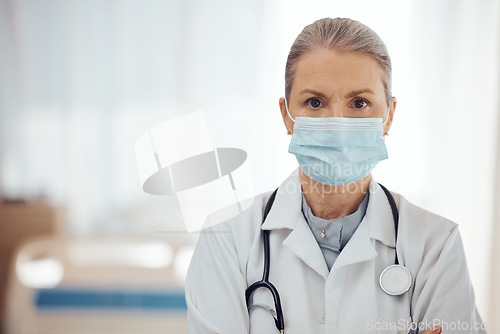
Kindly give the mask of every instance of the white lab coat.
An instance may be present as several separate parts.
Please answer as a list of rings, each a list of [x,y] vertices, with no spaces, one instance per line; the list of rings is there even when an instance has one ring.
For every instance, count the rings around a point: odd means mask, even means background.
[[[414,205],[400,195],[393,193],[400,215],[397,247],[400,264],[405,265],[414,276],[414,284],[408,293],[401,296],[388,296],[379,286],[379,274],[389,265],[394,264],[395,230],[390,205],[381,187],[373,179],[370,185],[370,196],[365,216],[329,272],[321,251],[301,211],[301,187],[297,168],[281,185],[265,223],[261,226],[264,208],[270,192],[257,196],[251,207],[232,219],[208,228],[201,233],[186,277],[186,300],[188,308],[188,333],[253,334],[278,333],[272,315],[262,307],[254,307],[248,314],[245,299],[245,291],[248,286],[262,278],[264,252],[261,229],[270,229],[270,281],[279,290],[284,316],[286,334],[339,333],[343,334],[378,333],[407,333],[411,327],[439,324],[443,327],[443,333],[487,333],[483,330],[469,330],[481,326],[482,321],[476,308],[473,288],[470,281],[461,239],[457,224]],[[267,289],[260,288],[253,293],[253,303],[274,306],[271,294]],[[417,323],[408,325],[412,320]]]

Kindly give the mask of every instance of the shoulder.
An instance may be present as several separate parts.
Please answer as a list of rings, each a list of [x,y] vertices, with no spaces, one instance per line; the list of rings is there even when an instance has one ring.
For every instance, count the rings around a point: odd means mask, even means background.
[[[238,204],[232,205],[212,213],[208,216],[200,235],[198,243],[204,243],[209,242],[212,247],[224,247],[225,251],[237,253],[238,261],[242,264],[247,262],[250,250],[260,241],[260,228],[262,221],[264,209],[267,201],[272,192],[270,191],[242,201]]]
[[[412,258],[419,262],[434,259],[440,255],[448,243],[455,243],[456,240],[460,241],[459,225],[449,219],[427,210],[407,200],[404,196],[397,194],[393,194],[398,205],[399,213],[399,225],[398,244],[405,244],[404,250],[407,258]]]
[[[401,224],[409,224],[420,230],[424,230],[428,232],[443,232],[447,231],[451,232],[459,226],[454,222],[444,217],[423,208],[411,202],[401,195],[396,193],[393,193],[397,203],[400,214]]]
[[[271,192],[266,192],[244,200],[232,205],[216,211],[212,213],[208,216],[203,229],[206,230],[214,230],[230,232],[232,235],[244,234],[248,235],[248,233],[260,228],[262,220],[264,208]]]

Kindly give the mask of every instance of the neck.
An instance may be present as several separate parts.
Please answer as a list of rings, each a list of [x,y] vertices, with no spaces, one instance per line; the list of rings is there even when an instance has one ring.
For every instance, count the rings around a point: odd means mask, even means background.
[[[334,219],[350,215],[356,211],[363,200],[368,190],[370,182],[372,178],[370,174],[358,181],[344,185],[336,186],[330,186],[322,184],[313,180],[309,177],[299,167],[299,176],[303,192],[308,205],[311,209],[313,214],[317,217],[325,219]]]

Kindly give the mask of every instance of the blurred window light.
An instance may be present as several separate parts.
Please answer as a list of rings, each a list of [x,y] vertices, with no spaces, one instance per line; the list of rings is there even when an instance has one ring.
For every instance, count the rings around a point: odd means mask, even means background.
[[[16,265],[16,271],[18,279],[26,286],[32,288],[52,288],[58,285],[61,281],[64,275],[64,268],[60,261],[54,258],[50,257],[28,260],[22,255],[18,257]]]
[[[186,246],[179,249],[176,256],[174,264],[174,268],[175,274],[179,282],[184,282],[192,256],[194,251],[194,247],[190,246]]]
[[[80,241],[76,243],[68,245],[68,256],[71,262],[78,266],[123,266],[153,268],[164,268],[170,266],[173,260],[173,251],[170,245],[161,241],[98,241]]]

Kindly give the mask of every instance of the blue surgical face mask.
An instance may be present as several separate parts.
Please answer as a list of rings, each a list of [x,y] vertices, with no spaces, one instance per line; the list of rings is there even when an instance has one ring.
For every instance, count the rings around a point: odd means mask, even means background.
[[[289,113],[286,98],[285,107],[288,115],[294,122],[293,133],[288,151],[296,156],[298,163],[305,174],[315,181],[328,185],[342,185],[358,181],[366,176],[371,172],[378,162],[388,158],[387,150],[383,136],[383,128],[389,116],[389,111],[385,120],[381,118],[356,118],[334,117],[321,118],[309,117],[297,117],[293,119]]]

